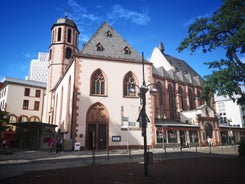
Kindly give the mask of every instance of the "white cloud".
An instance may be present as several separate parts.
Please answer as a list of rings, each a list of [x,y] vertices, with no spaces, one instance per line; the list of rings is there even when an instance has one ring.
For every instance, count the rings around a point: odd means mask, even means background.
[[[103,11],[105,10],[103,6],[101,5],[94,6],[96,10],[87,10],[87,7],[85,7],[79,4],[80,2],[76,0],[68,0],[67,3],[68,8],[69,12],[68,13],[68,17],[73,20],[74,20],[77,25],[80,32],[80,36],[79,40],[83,42],[86,42],[91,36],[91,28],[97,28],[100,24],[106,20],[110,22],[110,24],[111,24],[124,21],[125,22],[131,22],[135,24],[142,25],[146,25],[150,22],[150,18],[148,15],[147,11],[140,11],[142,12],[128,10],[124,8],[120,5],[119,4],[112,6],[108,13],[108,11]]]
[[[147,12],[143,12],[131,11],[124,8],[120,5],[117,4],[112,7],[112,11],[109,13],[108,14],[109,19],[115,20],[113,21],[115,22],[117,20],[122,21],[120,20],[127,21],[132,21],[134,23],[141,25],[147,25],[150,20],[150,18],[147,14]]]
[[[24,52],[20,53],[23,55],[25,59],[29,59],[33,57],[34,54],[29,51]]]

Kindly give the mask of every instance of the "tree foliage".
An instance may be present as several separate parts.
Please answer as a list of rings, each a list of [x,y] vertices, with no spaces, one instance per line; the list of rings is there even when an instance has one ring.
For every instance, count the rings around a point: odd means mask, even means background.
[[[212,74],[205,76],[206,81],[203,88],[202,99],[208,101],[213,94],[217,92],[220,95],[227,95],[239,104],[245,105],[244,83],[245,85],[245,65],[241,58],[244,57],[245,49],[245,0],[223,0],[223,4],[219,9],[215,11],[211,17],[204,17],[196,19],[194,23],[189,26],[188,33],[188,37],[182,41],[177,49],[180,52],[186,49],[190,49],[191,53],[195,52],[198,49],[202,49],[202,53],[212,52],[217,48],[221,48],[225,49],[226,53],[219,61],[206,62],[210,69],[212,69]]]
[[[1,108],[0,111],[0,136],[2,132],[8,128],[9,127],[3,124],[8,123],[8,121],[9,121],[7,117],[8,117],[7,114],[8,116],[8,112],[4,111],[1,111]]]

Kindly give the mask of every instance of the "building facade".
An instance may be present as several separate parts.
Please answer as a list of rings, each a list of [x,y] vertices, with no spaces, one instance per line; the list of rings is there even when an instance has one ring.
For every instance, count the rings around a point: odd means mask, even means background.
[[[241,127],[245,127],[245,118],[244,120],[245,114],[245,107],[237,104],[238,103],[231,101],[233,100],[226,96],[218,96],[217,93],[214,97],[215,105],[217,113],[217,114],[219,120],[219,124],[224,126]]]
[[[142,57],[111,27],[105,22],[87,43],[80,51],[76,52],[75,48],[72,52],[73,56],[64,73],[60,72],[61,75],[54,78],[50,77],[50,81],[55,81],[56,78],[59,79],[58,83],[52,82],[55,85],[50,85],[50,89],[47,93],[47,108],[43,118],[49,123],[58,125],[59,129],[64,135],[65,140],[73,139],[72,141],[80,142],[82,148],[87,149],[92,149],[93,145],[96,149],[104,149],[112,147],[136,146],[143,145],[143,141],[141,135],[141,129],[136,121],[136,116],[140,111],[140,103],[137,94],[129,94],[129,88],[134,88],[138,91],[135,86],[139,86],[142,80]],[[71,29],[71,33],[78,32],[74,22],[67,20],[58,20],[52,28],[58,32],[61,22],[62,26],[61,32],[68,27]],[[150,84],[152,80],[152,65],[148,62],[145,66],[145,77]],[[148,115],[153,121],[153,112],[149,109],[153,109],[153,97],[147,96],[148,101],[147,108]],[[58,55],[59,50],[55,44],[51,43],[52,55]],[[58,73],[54,70],[62,71],[63,64],[58,70],[58,65],[55,65],[56,68],[50,68],[49,74]],[[152,128],[151,123],[148,128],[148,132],[151,136]],[[51,57],[50,64],[57,61],[53,61],[54,57]],[[74,41],[73,46],[77,49],[77,43]],[[148,140],[151,145],[152,139],[150,135]],[[75,33],[71,39],[78,37]],[[53,36],[59,33],[53,32]],[[51,38],[54,42],[57,39]],[[67,43],[63,43],[64,48]],[[67,33],[63,32],[62,36]]]
[[[49,53],[41,52],[39,52],[38,57],[38,59],[35,59],[31,60],[30,65],[29,74],[26,78],[26,80],[32,80],[42,82],[48,83],[47,82],[48,75]]]
[[[46,87],[46,83],[18,79],[5,77],[1,82],[2,86],[0,90],[0,107],[2,111],[6,111],[10,113],[9,115],[10,117],[10,123],[25,122],[40,122],[42,117],[42,111],[43,107],[44,95]]]
[[[142,56],[129,45],[109,24],[105,22],[101,26],[81,50],[78,50],[77,40],[79,32],[75,23],[66,17],[57,20],[52,29],[52,40],[50,49],[49,72],[49,82],[47,86],[46,104],[43,116],[43,121],[58,126],[59,132],[63,133],[63,137],[66,141],[73,142],[79,142],[83,149],[101,149],[129,147],[139,147],[143,146],[142,132],[140,124],[137,120],[142,106],[138,92],[144,78],[147,84],[154,84],[158,91],[157,96],[152,96],[147,93],[146,102],[146,112],[150,121],[147,128],[147,141],[148,145],[153,147],[161,145],[175,147],[181,144],[186,146],[197,145],[208,145],[207,140],[211,140],[212,145],[221,145],[226,143],[222,137],[221,131],[228,135],[231,130],[235,142],[239,142],[243,134],[244,129],[221,129],[215,109],[206,105],[200,98],[203,83],[203,79],[184,61],[169,55],[164,52],[164,47],[161,42],[159,47],[154,49],[150,61],[144,62],[144,77],[142,73]],[[134,88],[137,92],[134,94],[129,93],[129,88]]]
[[[144,143],[142,135],[141,121],[139,117],[142,107],[142,100],[139,88],[143,85],[144,80],[150,89],[156,88],[158,92],[154,97],[147,91],[146,96],[146,113],[149,120],[147,124],[147,142],[149,147],[155,147],[203,146],[209,145],[207,141],[211,140],[210,144],[217,145],[236,143],[245,137],[245,130],[241,127],[222,127],[214,107],[210,107],[199,99],[202,91],[203,79],[184,61],[166,54],[162,43],[153,50],[150,62],[146,60],[106,22],[102,24],[86,44],[79,50],[78,45],[79,31],[74,21],[66,17],[57,19],[51,29],[52,33],[48,61],[48,68],[47,85],[40,82],[30,81],[12,81],[12,83],[21,83],[20,95],[16,102],[18,107],[22,107],[19,112],[9,106],[13,103],[3,95],[11,92],[6,88],[10,82],[2,83],[1,93],[2,97],[0,106],[11,113],[11,122],[33,121],[37,120],[55,127],[58,134],[62,135],[65,143],[69,143],[69,150],[73,147],[74,143],[78,143],[84,150],[93,149],[134,148],[142,148]],[[35,112],[37,99],[40,98],[40,111]],[[36,96],[37,91],[40,87],[40,97]],[[45,136],[42,140],[49,140]]]

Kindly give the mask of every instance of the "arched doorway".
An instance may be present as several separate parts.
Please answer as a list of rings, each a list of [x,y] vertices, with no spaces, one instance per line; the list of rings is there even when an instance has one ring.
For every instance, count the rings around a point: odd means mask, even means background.
[[[212,135],[213,130],[212,125],[210,123],[206,123],[205,125],[206,139],[207,137],[212,138],[213,137],[213,133]]]
[[[106,149],[108,145],[109,129],[109,115],[108,111],[104,105],[98,102],[94,104],[88,109],[87,116],[86,142],[86,148],[89,149],[97,149],[95,150],[102,149]]]

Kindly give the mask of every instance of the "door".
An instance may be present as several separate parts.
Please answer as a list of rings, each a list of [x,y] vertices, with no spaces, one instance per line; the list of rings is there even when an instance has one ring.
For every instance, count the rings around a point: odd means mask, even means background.
[[[106,125],[100,124],[99,123],[98,136],[98,149],[106,149]]]
[[[88,142],[87,144],[89,149],[91,150],[96,148],[96,125],[94,124],[90,124],[88,127]]]

